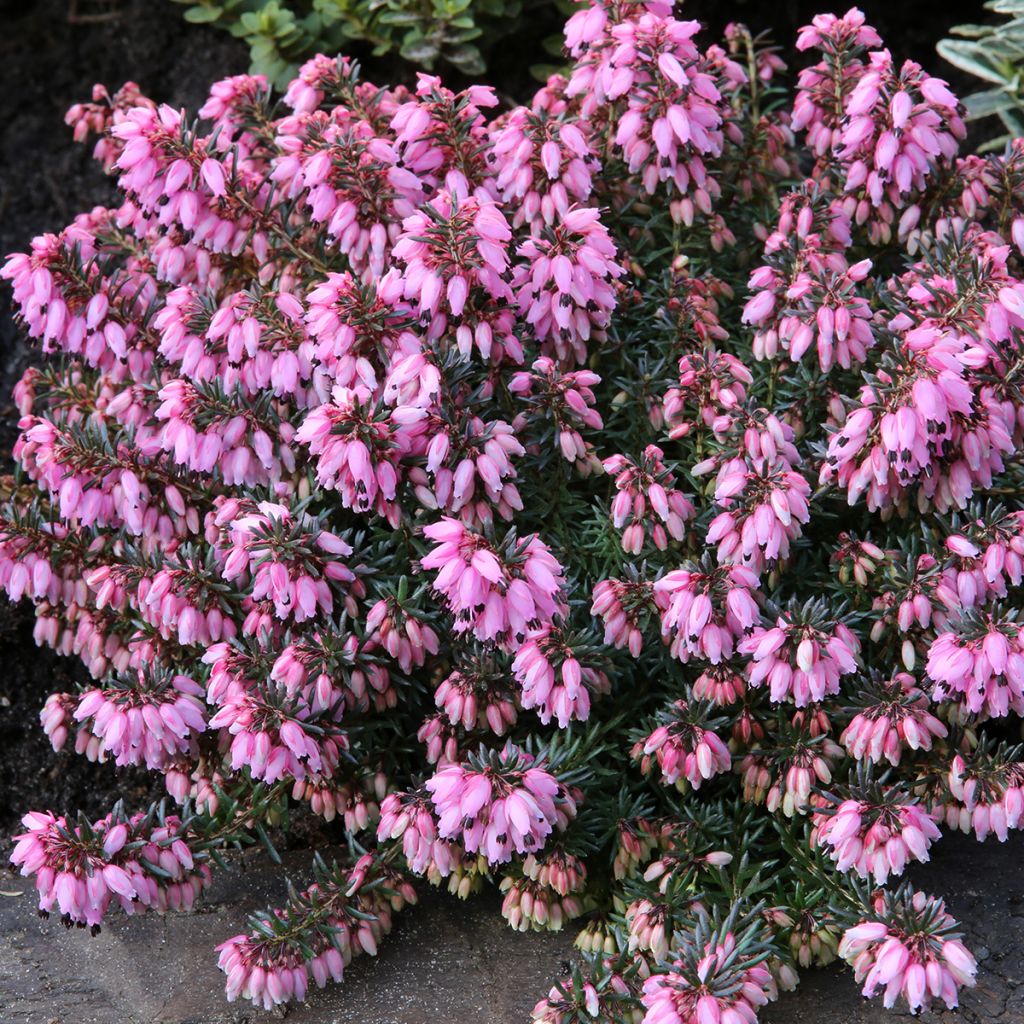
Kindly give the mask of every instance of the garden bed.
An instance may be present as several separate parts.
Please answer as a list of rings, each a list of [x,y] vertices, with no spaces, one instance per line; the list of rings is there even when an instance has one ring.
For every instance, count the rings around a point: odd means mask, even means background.
[[[155,99],[197,110],[211,82],[245,69],[248,57],[238,43],[225,35],[184,24],[178,7],[160,0],[122,0],[94,8],[105,20],[69,23],[67,0],[43,0],[7,15],[0,59],[6,80],[0,94],[0,253],[23,249],[34,234],[62,227],[74,214],[115,195],[84,147],[74,145],[61,120],[68,105],[88,97],[94,81],[114,87],[131,78]],[[10,878],[0,886],[11,894],[0,896],[0,1018],[19,1024],[73,1018],[87,1024],[119,1020],[176,1024],[248,1020],[261,1014],[222,1006],[222,979],[209,955],[212,944],[242,929],[245,911],[278,901],[283,893],[278,875],[258,867],[219,879],[201,915],[116,920],[93,942],[80,931],[58,935],[58,921],[38,923],[32,918],[24,880]],[[413,1024],[440,1019],[447,1024],[508,1024],[522,1020],[570,952],[572,928],[561,936],[508,938],[492,893],[464,908],[430,894],[400,927],[379,962],[353,967],[350,985],[330,990],[288,1016],[299,1024],[316,1024],[343,1016],[353,1024]],[[0,831],[9,832],[26,806],[101,815],[117,797],[135,808],[162,794],[162,786],[142,770],[115,771],[112,765],[94,765],[68,751],[55,756],[36,722],[45,695],[86,679],[79,665],[35,647],[28,608],[0,608]],[[966,996],[962,1020],[1015,1023],[1024,1018],[1022,890],[1015,867],[1022,849],[1018,835],[1008,845],[980,848],[959,836],[940,846],[933,867],[914,873],[934,891],[949,893],[950,908],[964,924],[983,964],[979,988]],[[888,1017],[876,1004],[863,1008],[849,978],[809,973],[798,992],[763,1014],[767,1024],[882,1021]],[[971,12],[937,13],[930,4],[863,4],[894,53],[911,55],[943,75],[933,44]],[[10,391],[30,356],[10,316],[10,292],[0,288],[0,445],[6,455],[15,435]],[[818,5],[783,3],[775,8],[739,3],[729,13],[788,42]],[[507,95],[530,90],[514,45],[509,46],[493,71],[500,92]],[[280,837],[299,876],[308,857],[300,848],[320,844],[331,832],[326,828]],[[722,27],[721,4],[688,4],[684,12]],[[392,66],[371,70],[378,80],[409,71]],[[966,883],[960,866],[969,854],[973,883]],[[151,972],[157,957],[166,976],[154,982]]]

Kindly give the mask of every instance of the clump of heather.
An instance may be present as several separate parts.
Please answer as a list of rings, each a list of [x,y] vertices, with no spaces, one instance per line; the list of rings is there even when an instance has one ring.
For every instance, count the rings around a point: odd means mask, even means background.
[[[858,10],[817,16],[797,40],[806,64],[791,76],[774,50],[735,24],[718,44],[664,0],[589,0],[566,23],[566,70],[512,109],[485,85],[455,92],[431,75],[407,89],[365,83],[347,58],[314,57],[278,100],[258,75],[217,82],[197,117],[147,100],[132,83],[68,113],[120,193],[4,264],[22,328],[45,357],[17,383],[17,473],[0,481],[0,586],[36,609],[36,642],[83,661],[92,681],[47,699],[40,720],[54,747],[162,776],[166,799],[89,821],[68,810],[29,810],[12,861],[37,887],[41,911],[96,930],[111,913],[191,909],[228,849],[313,815],[344,855],[217,948],[228,994],[270,1009],[341,977],[353,956],[372,954],[424,883],[464,897],[494,883],[515,930],[577,929],[582,957],[532,1012],[542,1024],[748,1024],[810,965],[847,960],[865,996],[917,1010],[955,1004],[977,969],[940,899],[911,891],[899,878],[951,829],[999,839],[1024,826],[1024,751],[1009,740],[1024,707],[1024,511],[1017,507],[1024,445],[1024,206],[1019,139],[1001,156],[963,154],[962,107],[943,82],[889,52]]]

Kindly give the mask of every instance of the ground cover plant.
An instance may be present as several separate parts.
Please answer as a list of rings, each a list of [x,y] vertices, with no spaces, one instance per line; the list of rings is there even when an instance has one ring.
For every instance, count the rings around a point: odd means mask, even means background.
[[[961,71],[977,79],[982,88],[964,97],[964,103],[970,119],[999,118],[1005,131],[1000,137],[989,140],[985,148],[997,149],[1024,132],[1024,98],[1021,94],[1021,72],[1024,67],[1024,5],[1018,0],[991,0],[984,5],[985,9],[1009,19],[992,23],[960,25],[953,27],[951,37],[940,41],[937,48],[940,55]]]
[[[341,976],[354,955],[373,952],[420,884],[442,885],[463,898],[493,880],[515,929],[578,928],[582,959],[533,1011],[536,1021],[747,1022],[809,965],[847,959],[866,995],[915,1008],[955,1002],[976,968],[941,900],[899,880],[947,828],[1003,839],[1022,822],[1024,638],[1016,604],[1024,571],[1020,479],[1023,288],[1020,144],[997,156],[959,155],[961,107],[942,81],[892,57],[858,11],[817,17],[798,39],[807,61],[790,93],[778,54],[735,24],[718,45],[658,2],[583,5],[566,24],[567,76],[550,79],[528,106],[504,110],[484,85],[454,93],[428,74],[412,90],[369,85],[346,58],[314,57],[278,100],[256,75],[217,82],[197,122],[126,87],[73,108],[68,119],[122,189],[120,207],[92,210],[5,264],[25,328],[48,356],[15,390],[22,419],[0,527],[0,579],[11,598],[35,601],[37,640],[84,661],[95,683],[48,699],[41,721],[54,746],[161,773],[169,796],[151,809],[115,807],[101,820],[31,811],[12,858],[64,922],[98,929],[107,913],[191,908],[231,845],[263,841],[305,813],[330,821],[349,852],[218,949],[229,995],[270,1007]]]
[[[472,76],[485,73],[485,56],[522,22],[526,7],[539,5],[499,0],[279,0],[175,0],[186,5],[185,17],[193,23],[214,25],[245,41],[250,48],[252,73],[266,75],[274,84],[286,85],[303,60],[322,52],[332,53],[353,42],[369,44],[375,56],[393,52],[416,65],[430,69],[440,62]]]

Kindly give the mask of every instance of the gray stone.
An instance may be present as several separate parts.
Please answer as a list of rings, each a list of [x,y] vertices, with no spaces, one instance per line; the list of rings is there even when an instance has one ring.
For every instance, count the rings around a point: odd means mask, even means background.
[[[251,853],[218,876],[199,913],[113,917],[97,938],[78,928],[67,932],[54,917],[43,922],[34,915],[34,896],[26,880],[5,876],[0,879],[0,894],[0,1024],[268,1024],[276,1017],[245,1004],[225,1004],[214,946],[244,929],[246,913],[281,900],[284,892],[282,872]],[[464,903],[425,887],[420,905],[403,912],[377,958],[360,958],[348,969],[345,984],[314,992],[307,1003],[283,1014],[289,1024],[527,1024],[531,1007],[546,992],[572,954],[572,929],[560,935],[514,934],[499,916],[500,898],[492,891]],[[965,994],[958,1014],[937,1010],[918,1018],[925,1024],[1024,1024],[1024,1001],[1015,989],[1024,973],[1024,925],[1015,911],[1024,892],[1020,867],[1024,836],[982,846],[958,834],[939,842],[932,863],[912,872],[916,886],[945,896],[973,948],[987,946],[992,955],[980,966],[978,988]],[[878,1000],[863,1001],[847,970],[805,971],[800,988],[761,1013],[762,1024],[873,1024],[910,1018],[905,1010],[885,1011]],[[290,854],[285,866],[300,877],[309,857]]]

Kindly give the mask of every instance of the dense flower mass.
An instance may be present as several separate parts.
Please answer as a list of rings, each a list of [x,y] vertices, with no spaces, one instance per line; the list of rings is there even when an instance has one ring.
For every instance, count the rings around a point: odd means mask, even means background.
[[[458,521],[445,519],[424,528],[424,535],[438,545],[421,562],[422,568],[439,570],[432,586],[437,593],[444,596],[456,631],[472,631],[479,641],[497,641],[515,645],[522,641],[528,628],[539,623],[552,621],[560,614],[561,567],[536,535],[518,543],[513,537],[508,557],[494,550],[487,539],[469,531]]]
[[[748,1024],[811,964],[848,960],[864,995],[916,1010],[955,1004],[977,969],[943,905],[897,879],[950,829],[1003,840],[1024,826],[1024,754],[1007,740],[1024,710],[1024,474],[1024,150],[961,156],[963,109],[943,82],[887,50],[859,10],[817,16],[796,41],[806,64],[791,77],[776,50],[735,23],[718,44],[664,0],[582,0],[565,27],[566,66],[519,107],[482,84],[455,93],[432,74],[395,89],[365,82],[347,57],[312,57],[277,102],[258,75],[216,82],[197,120],[126,85],[68,113],[120,192],[3,264],[20,325],[42,352],[15,387],[17,473],[0,480],[0,588],[34,606],[36,642],[81,660],[91,680],[46,700],[40,722],[53,747],[158,773],[168,793],[149,810],[116,808],[98,820],[43,809],[27,813],[11,860],[37,886],[40,910],[96,930],[110,913],[189,908],[204,893],[222,848],[272,836],[293,822],[346,853],[217,947],[228,994],[270,1009],[341,977],[354,955],[373,954],[421,880],[463,898],[496,882],[505,919],[518,931],[579,927],[580,957],[532,1012],[540,1024]]]

